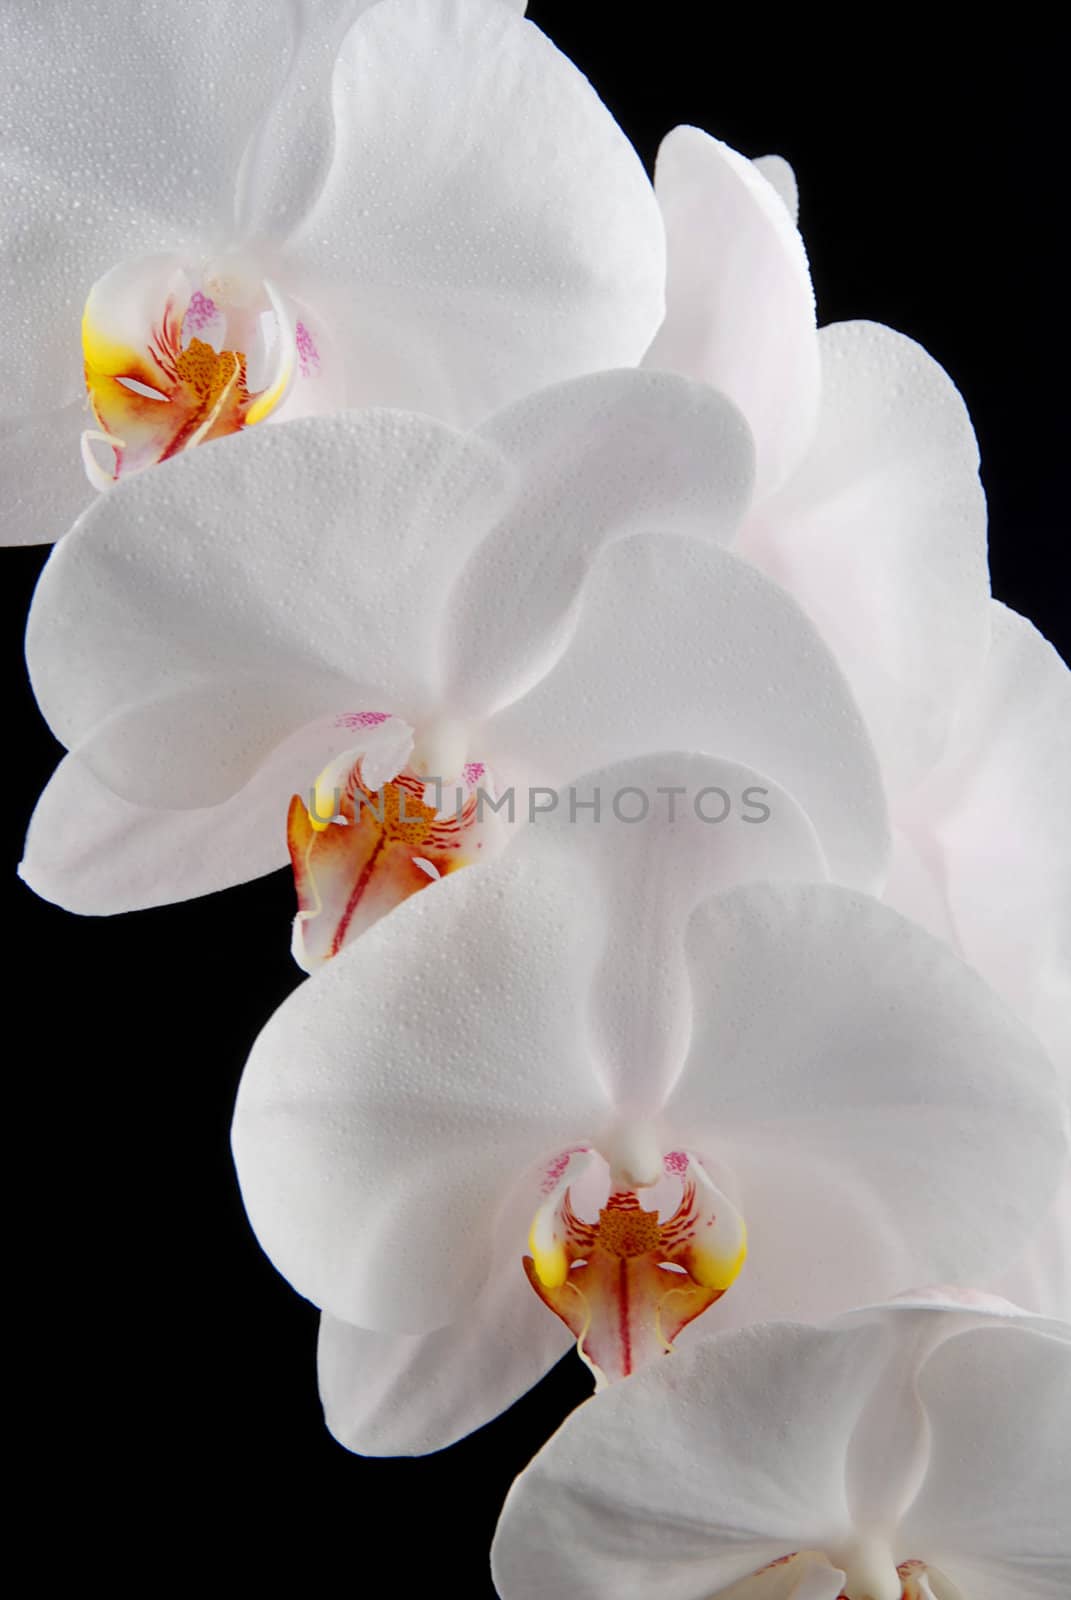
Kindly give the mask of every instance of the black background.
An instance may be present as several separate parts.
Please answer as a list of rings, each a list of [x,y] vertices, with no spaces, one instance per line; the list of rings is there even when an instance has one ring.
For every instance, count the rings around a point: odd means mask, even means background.
[[[152,1594],[181,1569],[200,1585],[275,1586],[296,1562],[304,1587],[339,1578],[355,1595],[489,1595],[485,1556],[501,1500],[512,1476],[590,1386],[574,1356],[496,1425],[442,1455],[418,1461],[366,1461],[348,1455],[323,1429],[315,1389],[316,1313],[273,1273],[247,1229],[232,1174],[227,1135],[235,1086],[255,1032],[299,978],[287,950],[292,893],[286,874],[201,902],[105,921],[77,919],[37,900],[13,877],[26,820],[59,752],[35,712],[21,661],[21,628],[44,551],[4,552],[6,921],[9,940],[7,1169],[15,1174],[6,1227],[17,1348],[7,1370],[11,1395],[30,1409],[25,1444],[7,1443],[23,1487],[42,1577],[65,1566]],[[981,30],[954,44],[867,20],[866,32],[789,34],[770,11],[730,29],[713,4],[642,7],[535,0],[529,14],[587,72],[650,166],[660,137],[678,121],[702,125],[750,155],[779,151],[796,166],[821,322],[865,316],[911,333],[943,363],[966,396],[979,437],[990,508],[994,593],[1030,616],[1069,655],[1067,588],[1065,259],[1055,245],[1065,199],[1066,144],[1054,41]]]

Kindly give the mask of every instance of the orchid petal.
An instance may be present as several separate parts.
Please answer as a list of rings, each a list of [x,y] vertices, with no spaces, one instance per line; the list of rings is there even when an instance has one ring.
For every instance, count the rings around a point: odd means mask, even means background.
[[[963,401],[941,368],[913,341],[878,324],[833,324],[821,330],[822,396],[816,436],[800,469],[767,504],[758,508],[741,534],[738,549],[797,597],[835,653],[860,703],[892,792],[903,793],[940,757],[959,693],[981,665],[987,640],[989,595],[986,556],[986,508],[978,473],[977,445]]]
[[[83,390],[77,329],[88,287],[119,261],[151,252],[187,248],[192,238],[210,246],[231,227],[237,175],[248,141],[280,84],[291,33],[291,9],[285,0],[237,0],[223,8],[209,0],[191,0],[168,11],[165,26],[158,12],[102,3],[86,7],[46,0],[32,6],[5,6],[0,17],[0,56],[5,124],[18,138],[6,140],[7,183],[5,286],[0,323],[0,389],[12,410],[35,412],[68,404]]]
[[[351,1326],[325,1314],[321,1319],[318,1358],[320,1392],[328,1428],[342,1445],[363,1455],[419,1454],[444,1448],[494,1418],[530,1388],[568,1350],[572,1336],[534,1297],[521,1267],[517,1241],[527,1223],[521,1206],[508,1211],[493,1245],[487,1281],[460,1319],[426,1335],[382,1334]]]
[[[798,184],[794,170],[789,162],[780,155],[772,154],[766,156],[755,158],[752,164],[757,170],[776,191],[785,206],[794,225],[798,225],[799,201]]]
[[[556,665],[530,692],[492,717],[480,737],[491,766],[525,773],[533,783],[557,785],[579,770],[655,748],[698,749],[748,765],[773,780],[807,812],[835,877],[867,888],[880,884],[888,843],[884,797],[877,762],[847,686],[821,638],[790,597],[734,555],[699,543],[651,536],[615,544],[595,561],[583,592],[574,632]]]
[[[793,799],[754,770],[706,756],[671,754],[625,760],[580,779],[516,846],[551,871],[570,869],[586,900],[603,908],[607,923],[605,945],[593,969],[586,1030],[594,1070],[600,1073],[614,1104],[638,1118],[659,1108],[687,1053],[691,1010],[684,937],[690,910],[711,895],[737,884],[766,879],[808,881],[826,876],[822,856],[811,826]],[[761,793],[766,819],[756,822],[743,797]],[[637,801],[647,802],[647,814],[639,817]]]
[[[6,488],[0,507],[0,544],[7,546],[49,543],[61,536],[96,496],[79,460],[79,437],[93,420],[83,396],[59,409],[29,416],[0,418],[0,477]]]
[[[668,1126],[681,1127],[747,1219],[751,1246],[748,1269],[715,1315],[720,1326],[772,1316],[812,1317],[897,1293],[906,1281],[983,1282],[1019,1249],[1050,1205],[1067,1157],[1066,1113],[1057,1077],[1037,1042],[992,992],[942,945],[878,903],[833,885],[740,888],[710,900],[693,914],[687,940],[692,976],[691,1052],[664,1111]]]
[[[277,1268],[303,1293],[337,1317],[356,1325],[412,1333],[431,1331],[465,1313],[488,1273],[495,1213],[522,1173],[606,1118],[605,1104],[583,1055],[585,978],[601,935],[598,908],[575,914],[567,873],[506,862],[453,875],[409,899],[300,987],[274,1016],[256,1042],[239,1089],[233,1139],[240,1182],[249,1218]]]
[[[637,362],[662,316],[663,236],[654,197],[636,155],[584,79],[541,33],[497,0],[392,0],[364,11],[342,43],[333,76],[333,156],[307,217],[287,243],[293,271],[308,276],[332,330],[336,353],[351,376],[350,405],[377,403],[422,410],[466,426],[531,390],[573,375]]]
[[[760,1326],[729,1338],[707,1339],[594,1398],[573,1414],[515,1483],[507,1497],[492,1551],[492,1572],[503,1600],[529,1600],[543,1594],[569,1594],[579,1600],[649,1600],[706,1600],[790,1554],[844,1544],[852,1532],[844,1486],[844,1449],[878,1373],[883,1341],[870,1328],[829,1330],[789,1326]],[[751,1590],[742,1583],[740,1600],[751,1600]],[[793,1590],[772,1588],[779,1600]]]
[[[1011,1322],[968,1331],[944,1343],[923,1366],[917,1385],[932,1431],[929,1465],[916,1502],[904,1519],[903,1538],[955,1581],[971,1600],[1063,1600],[1071,1580],[1071,1551],[1067,1530],[1067,1508],[1071,1500],[1071,1329],[1057,1337]]]
[[[667,316],[644,360],[646,366],[697,378],[724,392],[737,404],[754,432],[757,454],[756,493],[764,497],[786,479],[807,450],[817,413],[820,381],[813,292],[803,243],[781,199],[750,161],[698,129],[685,126],[674,129],[661,143],[655,170],[655,187],[667,229]]]
[[[502,1600],[565,1592],[585,1600],[655,1594],[674,1600],[799,1600],[801,1594],[832,1595],[829,1570],[838,1571],[846,1593],[888,1600],[910,1597],[1058,1600],[1071,1573],[1071,1553],[1062,1515],[1070,1488],[1065,1440],[1071,1415],[1071,1327],[1049,1330],[1012,1315],[885,1305],[824,1328],[771,1324],[702,1342],[579,1408],[516,1481],[506,1501],[491,1557]],[[917,1452],[909,1474],[913,1498],[902,1516],[889,1496],[883,1522],[876,1505],[851,1504],[862,1453],[876,1484],[888,1459],[885,1425],[895,1422],[895,1401],[912,1395]]]
[[[742,418],[724,398],[687,381],[662,374],[629,371],[599,374],[534,395],[491,420],[479,434],[507,456],[515,472],[511,502],[493,532],[469,564],[452,599],[445,649],[447,692],[466,712],[487,712],[525,688],[561,650],[587,568],[606,542],[650,531],[685,534],[724,543],[731,538],[746,509],[751,488],[752,446]]]
[[[352,732],[331,719],[304,727],[274,749],[246,785],[218,806],[185,809],[143,808],[124,800],[100,783],[76,754],[68,755],[59,765],[39,799],[30,824],[19,874],[37,895],[82,915],[108,915],[181,901],[243,883],[281,867],[287,862],[286,807],[295,790],[307,794],[311,776],[331,751],[352,740]]]
[[[53,556],[42,575],[28,626],[27,653],[37,698],[55,733],[110,787],[134,802],[171,806],[208,805],[235,793],[277,743],[319,715],[370,705],[414,716],[430,698],[436,667],[435,639],[443,592],[499,503],[502,464],[488,448],[424,418],[373,412],[297,421],[195,451],[120,485],[93,508]]]
[[[993,603],[990,651],[975,689],[956,728],[946,759],[921,799],[922,820],[939,849],[955,926],[965,956],[1035,1027],[1065,1071],[1071,1068],[1071,837],[1067,801],[1071,788],[1071,674],[1056,652],[1031,623],[1006,607]]]

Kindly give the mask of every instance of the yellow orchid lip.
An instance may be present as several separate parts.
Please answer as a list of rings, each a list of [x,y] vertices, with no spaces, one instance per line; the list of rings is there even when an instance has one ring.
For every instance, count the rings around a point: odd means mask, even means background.
[[[226,436],[268,418],[284,400],[299,364],[304,371],[317,355],[308,329],[294,323],[283,297],[269,280],[243,285],[234,305],[218,302],[197,283],[197,274],[177,257],[153,257],[120,265],[95,284],[87,299],[82,318],[83,362],[88,401],[98,426],[82,434],[82,459],[91,483],[103,490],[121,477],[166,460],[202,442]],[[95,452],[101,443],[111,449],[113,460],[106,467]],[[250,369],[254,363],[264,376],[251,388]]]
[[[548,1170],[543,1200],[533,1220],[524,1267],[533,1290],[576,1336],[578,1352],[595,1374],[597,1388],[636,1371],[657,1356],[670,1352],[681,1329],[720,1299],[742,1270],[748,1252],[743,1218],[713,1184],[696,1158],[675,1150],[665,1158],[665,1173],[681,1180],[681,1197],[672,1217],[662,1223],[657,1210],[643,1209],[636,1189],[614,1185],[595,1222],[578,1218],[572,1204],[571,1185],[596,1155],[591,1147],[578,1147],[561,1155]]]

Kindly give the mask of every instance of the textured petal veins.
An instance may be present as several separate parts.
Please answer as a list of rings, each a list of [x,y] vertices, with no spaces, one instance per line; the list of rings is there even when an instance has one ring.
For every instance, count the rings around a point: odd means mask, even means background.
[[[523,1262],[531,1287],[575,1334],[579,1353],[595,1374],[597,1388],[630,1374],[671,1349],[680,1330],[720,1299],[738,1275],[746,1259],[746,1232],[743,1220],[695,1159],[676,1151],[666,1158],[666,1172],[681,1179],[681,1195],[676,1211],[663,1223],[657,1210],[643,1209],[636,1190],[615,1186],[594,1222],[579,1218],[572,1207],[571,1186],[590,1159],[590,1152],[570,1152],[547,1170],[554,1175],[529,1232],[530,1255]]]
[[[467,787],[456,791],[457,804],[446,787],[442,812],[429,805],[425,779],[406,767],[380,782],[378,771],[370,772],[370,752],[351,753],[322,772],[308,798],[292,797],[287,820],[287,838],[298,902],[293,944],[294,956],[307,971],[336,955],[353,938],[413,893],[477,858],[477,796]],[[369,775],[378,781],[373,789]]]

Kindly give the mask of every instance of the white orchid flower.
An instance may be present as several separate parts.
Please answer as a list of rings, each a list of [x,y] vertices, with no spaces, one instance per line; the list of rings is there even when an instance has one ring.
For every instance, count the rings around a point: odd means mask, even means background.
[[[53,554],[36,593],[26,644],[35,691],[55,734],[71,749],[37,807],[21,872],[38,892],[80,912],[110,912],[186,898],[246,880],[285,863],[287,831],[300,894],[294,951],[311,967],[398,900],[490,847],[478,786],[500,805],[513,789],[519,822],[532,810],[528,785],[555,790],[579,771],[669,745],[737,760],[788,792],[807,814],[833,877],[868,889],[881,879],[888,848],[884,804],[875,758],[844,680],[810,622],[778,587],[723,549],[748,504],[751,444],[735,409],[711,391],[678,378],[632,371],[585,378],[536,395],[466,436],[420,416],[376,411],[297,421],[144,473],[102,500]]]
[[[199,0],[142,10],[112,0],[85,7],[60,0],[16,0],[0,12],[0,160],[7,176],[0,348],[0,467],[7,485],[0,536],[8,544],[57,539],[99,489],[148,464],[267,419],[372,403],[415,408],[467,426],[538,386],[638,360],[663,314],[664,240],[656,202],[638,159],[582,76],[521,13],[517,0],[226,0]]]
[[[705,381],[737,402],[756,437],[756,496],[737,548],[792,592],[819,627],[844,669],[875,740],[893,805],[940,756],[959,692],[980,666],[987,642],[986,504],[978,477],[978,450],[963,401],[941,368],[913,341],[881,325],[857,321],[816,328],[814,298],[804,246],[794,223],[795,182],[788,164],[775,157],[756,164],[696,128],[678,127],[662,142],[654,177],[667,231],[667,314],[645,364]]]
[[[691,806],[632,825],[564,807],[516,836],[501,859],[447,878],[410,900],[296,990],[255,1043],[238,1095],[232,1139],[245,1205],[263,1247],[292,1285],[323,1309],[319,1376],[329,1426],[348,1446],[371,1454],[435,1450],[494,1416],[534,1382],[573,1339],[602,1383],[661,1359],[682,1327],[702,1313],[722,1327],[772,1316],[819,1317],[896,1292],[906,1280],[966,1281],[1008,1259],[1049,1203],[1066,1150],[1065,1114],[1050,1062],[1020,1021],[944,946],[871,898],[831,884],[748,884],[749,878],[813,876],[800,812],[779,792],[764,827],[707,828]],[[582,807],[596,790],[734,789],[742,776],[707,757],[667,756],[628,763],[575,785]]]
[[[857,1313],[821,1328],[774,1323],[695,1343],[694,1349],[579,1407],[511,1487],[491,1557],[501,1600],[568,1596],[583,1600],[820,1600],[1064,1600],[1071,1588],[1071,1327],[1018,1314],[1013,1306],[904,1302]]]
[[[865,322],[817,328],[805,251],[795,225],[795,178],[779,157],[753,163],[695,128],[677,128],[661,146],[655,178],[668,236],[667,318],[645,361],[709,383],[735,400],[754,431],[758,491],[734,547],[792,593],[819,628],[851,683],[881,761],[897,846],[888,900],[946,938],[1019,1010],[1071,1072],[1071,837],[1065,796],[1071,788],[1071,677],[1032,625],[990,600],[986,559],[986,516],[974,436],[962,401],[946,375],[916,344],[889,329]]]

